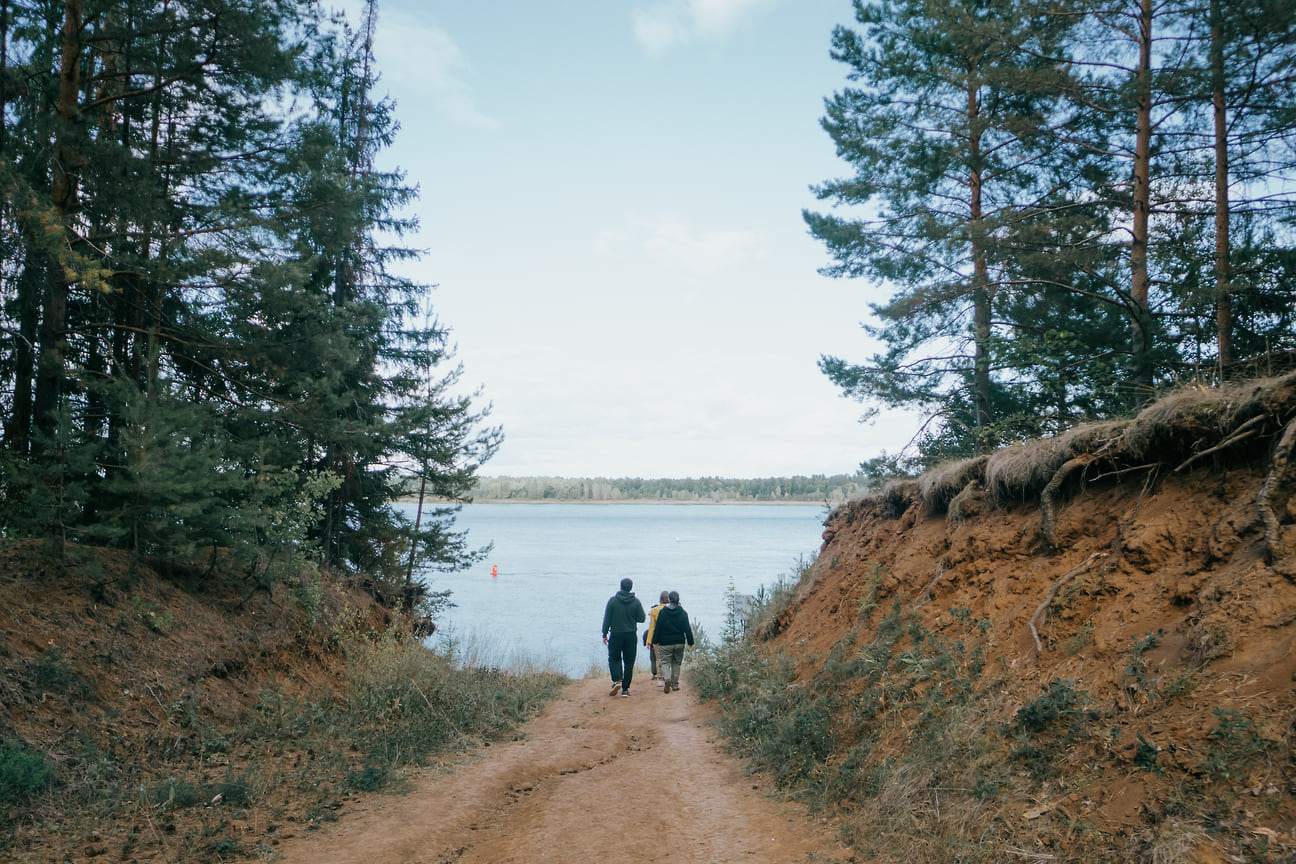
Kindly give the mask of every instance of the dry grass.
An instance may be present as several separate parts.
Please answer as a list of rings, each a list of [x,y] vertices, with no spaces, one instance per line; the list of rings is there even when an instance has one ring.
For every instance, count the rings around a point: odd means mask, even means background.
[[[919,499],[919,484],[917,480],[906,478],[901,478],[888,481],[881,492],[880,501],[883,511],[891,518],[897,518],[905,513],[913,503]]]
[[[1065,450],[1069,458],[1083,454],[1108,455],[1120,446],[1121,439],[1130,421],[1126,420],[1108,420],[1082,424],[1067,430],[1057,437],[1057,441]]]
[[[952,500],[970,484],[984,479],[988,456],[978,456],[941,465],[927,471],[918,480],[918,493],[928,513],[935,515],[946,512]]]
[[[1198,846],[1209,842],[1205,835],[1187,826],[1176,825],[1160,835],[1151,847],[1148,859],[1152,864],[1193,864],[1203,859],[1197,854]]]
[[[1127,457],[1135,462],[1146,461],[1176,462],[1194,449],[1216,443],[1224,438],[1229,430],[1235,406],[1233,389],[1189,387],[1164,396],[1145,408],[1132,420],[1122,436],[1121,445]]]
[[[1061,437],[1036,440],[1002,449],[990,455],[985,469],[985,483],[992,500],[999,506],[1009,506],[1035,500],[1061,465],[1067,461],[1069,455]]]

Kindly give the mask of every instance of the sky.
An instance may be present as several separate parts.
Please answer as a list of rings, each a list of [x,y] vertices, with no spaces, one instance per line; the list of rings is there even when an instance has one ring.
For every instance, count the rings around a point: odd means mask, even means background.
[[[893,414],[870,426],[858,422],[864,407],[841,396],[816,365],[825,353],[861,362],[876,350],[860,327],[872,303],[886,299],[876,285],[818,275],[829,256],[801,220],[802,208],[826,209],[809,187],[849,172],[819,124],[826,97],[846,85],[845,67],[829,58],[832,28],[853,21],[850,0],[381,0],[374,50],[381,76],[377,91],[394,99],[400,132],[382,159],[419,187],[419,233],[408,241],[425,254],[405,272],[436,287],[431,299],[436,316],[450,330],[463,380],[505,435],[500,451],[480,470],[483,475],[614,477],[752,477],[854,473],[862,460],[904,447],[918,426],[915,419]]]

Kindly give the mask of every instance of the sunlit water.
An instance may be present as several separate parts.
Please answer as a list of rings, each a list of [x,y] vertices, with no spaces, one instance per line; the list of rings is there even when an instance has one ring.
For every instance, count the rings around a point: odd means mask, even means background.
[[[634,591],[648,610],[663,590],[678,590],[694,624],[718,641],[726,624],[726,589],[731,585],[738,594],[752,594],[794,571],[799,560],[812,558],[819,546],[825,509],[817,505],[723,505],[526,503],[477,503],[464,507],[456,523],[467,530],[473,548],[494,542],[494,550],[481,562],[462,572],[425,574],[432,590],[451,590],[455,607],[439,615],[437,640],[469,647],[504,665],[525,662],[548,665],[575,677],[606,666],[606,651],[599,636],[603,609],[622,577],[634,579]],[[641,654],[637,666],[646,669],[646,655]]]

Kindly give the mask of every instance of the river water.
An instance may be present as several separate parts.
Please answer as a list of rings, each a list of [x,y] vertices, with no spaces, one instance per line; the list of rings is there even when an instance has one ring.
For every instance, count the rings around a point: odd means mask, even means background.
[[[748,595],[793,573],[800,559],[811,559],[819,547],[825,508],[817,505],[503,503],[483,502],[465,506],[456,521],[474,548],[494,542],[493,551],[481,562],[461,572],[423,574],[433,591],[450,589],[455,606],[438,616],[438,632],[431,641],[492,665],[530,664],[549,667],[578,678],[607,663],[599,632],[604,606],[623,576],[634,580],[634,591],[648,610],[663,590],[677,590],[693,622],[716,642],[725,627],[727,587]],[[646,656],[642,652],[637,665],[646,669]]]

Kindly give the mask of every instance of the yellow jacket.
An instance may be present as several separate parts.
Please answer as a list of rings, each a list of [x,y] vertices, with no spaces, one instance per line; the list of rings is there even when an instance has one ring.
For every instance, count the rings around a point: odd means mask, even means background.
[[[651,608],[649,612],[649,625],[644,637],[644,644],[651,646],[654,629],[658,614],[667,604],[662,603],[658,603]]]

